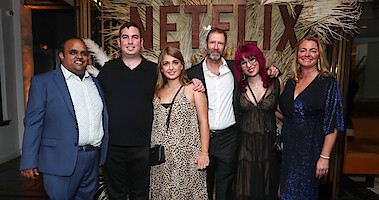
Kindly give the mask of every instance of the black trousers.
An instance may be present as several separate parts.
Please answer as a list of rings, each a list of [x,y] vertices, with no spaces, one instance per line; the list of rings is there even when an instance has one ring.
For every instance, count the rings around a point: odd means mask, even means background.
[[[129,199],[134,200],[144,200],[148,199],[149,193],[149,152],[150,146],[136,147],[127,147],[113,146],[109,146],[105,164],[103,167],[104,178],[108,191],[108,195],[110,200],[125,200],[127,196],[127,192],[129,191]]]
[[[236,172],[237,160],[237,151],[239,143],[239,136],[235,124],[234,127],[220,134],[215,135],[210,137],[210,147],[209,151],[210,159],[210,164],[207,168],[207,184],[208,196],[210,200],[214,199],[213,198],[214,182],[216,182],[216,199],[218,200],[231,199],[232,185],[233,180]]]

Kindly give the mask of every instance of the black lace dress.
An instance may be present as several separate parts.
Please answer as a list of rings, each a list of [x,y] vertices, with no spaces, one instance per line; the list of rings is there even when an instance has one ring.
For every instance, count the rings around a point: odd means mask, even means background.
[[[280,170],[280,164],[278,156],[273,150],[276,127],[276,120],[275,113],[279,99],[280,91],[280,87],[278,79],[274,79],[272,86],[269,86],[265,94],[259,102],[259,105],[262,111],[263,117],[259,112],[257,106],[253,105],[249,98],[247,97],[245,92],[241,92],[239,99],[239,130],[241,134],[241,142],[239,151],[237,172],[236,179],[234,186],[235,199],[257,199],[261,200],[270,199],[277,199]],[[264,123],[266,123],[268,130],[266,133]]]

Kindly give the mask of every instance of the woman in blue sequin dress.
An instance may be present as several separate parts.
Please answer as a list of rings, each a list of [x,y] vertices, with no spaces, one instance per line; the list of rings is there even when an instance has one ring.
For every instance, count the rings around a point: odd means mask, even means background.
[[[327,61],[323,44],[313,36],[308,36],[299,42],[297,49],[297,53],[293,68],[293,77],[288,80],[284,90],[280,98],[280,108],[284,117],[282,133],[283,141],[283,150],[280,181],[280,199],[318,199],[318,192],[320,179],[327,175],[329,167],[329,160],[338,132],[344,129],[341,94],[337,80],[328,72],[329,66]]]

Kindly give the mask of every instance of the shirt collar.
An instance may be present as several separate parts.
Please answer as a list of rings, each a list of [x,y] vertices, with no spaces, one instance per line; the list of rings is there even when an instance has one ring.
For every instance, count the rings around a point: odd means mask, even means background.
[[[60,66],[64,77],[65,77],[65,80],[68,80],[71,76],[75,76],[78,77],[78,76],[68,70],[61,64]],[[86,69],[84,76],[84,78],[87,78],[91,76],[89,74]]]
[[[226,70],[230,69],[229,68],[228,65],[226,61],[223,57],[221,57],[222,65],[220,66],[220,70],[226,67],[227,68]],[[208,69],[206,65],[206,61],[208,58],[207,56],[203,61],[202,63],[203,71],[209,73],[211,73]]]
[[[120,58],[116,58],[119,60],[119,64],[115,66],[117,67],[115,68],[119,68],[119,69],[127,67],[128,68],[125,64],[122,59],[122,56],[118,57]],[[132,70],[134,70],[142,68],[143,69],[145,65],[144,66],[144,62],[148,61],[141,55],[140,56],[142,60],[141,61],[135,69]]]

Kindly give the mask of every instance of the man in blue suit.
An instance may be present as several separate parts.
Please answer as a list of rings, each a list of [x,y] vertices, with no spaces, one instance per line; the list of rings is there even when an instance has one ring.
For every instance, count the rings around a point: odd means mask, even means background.
[[[42,172],[45,189],[50,199],[92,199],[97,189],[99,176],[98,172],[99,164],[104,164],[108,143],[108,117],[102,91],[97,80],[89,75],[86,69],[88,62],[89,54],[83,41],[79,39],[70,39],[65,42],[63,52],[59,53],[62,65],[53,71],[32,77],[27,107],[24,121],[25,129],[23,141],[20,169],[23,176],[33,179]]]

